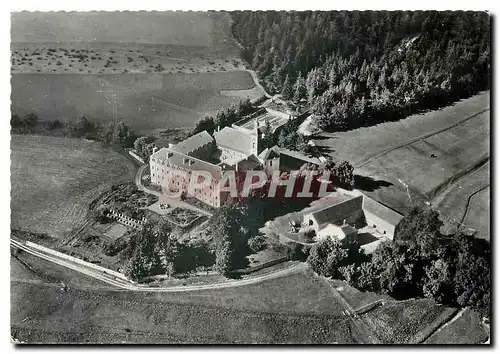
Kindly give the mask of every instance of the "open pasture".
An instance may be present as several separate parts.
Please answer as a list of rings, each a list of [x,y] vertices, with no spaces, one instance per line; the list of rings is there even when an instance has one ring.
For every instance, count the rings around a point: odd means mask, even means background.
[[[390,122],[346,132],[323,134],[322,138],[315,140],[316,145],[321,146],[335,159],[350,161],[355,167],[355,173],[370,180],[369,186],[358,187],[370,196],[403,213],[412,202],[421,203],[428,200],[440,210],[445,220],[447,231],[453,226],[450,221],[459,217],[464,211],[466,199],[475,191],[474,186],[478,183],[489,184],[489,173],[474,174],[472,181],[468,182],[468,174],[472,174],[477,166],[488,159],[490,154],[490,107],[489,92],[484,92],[442,109],[413,116],[396,122]],[[469,212],[471,217],[466,218],[465,226],[485,231],[484,222],[488,218],[489,206],[486,202],[487,198],[477,195],[472,200]],[[453,187],[456,179],[460,179],[461,183],[472,187],[455,188],[450,194],[448,190]],[[449,193],[449,197],[443,198],[443,193]],[[480,237],[490,238],[484,235]],[[451,200],[460,201],[456,203]]]
[[[81,114],[90,119],[106,123],[114,118],[113,113],[116,109],[116,117],[130,126],[135,132],[144,133],[170,128],[191,128],[202,116],[214,114],[239,102],[240,98],[220,94],[220,90],[245,90],[253,88],[255,85],[249,73],[244,71],[232,71],[234,72],[190,74],[144,74],[86,75],[16,74],[12,76],[12,111],[19,114],[34,112],[43,120],[74,120]]]
[[[11,142],[11,224],[12,228],[47,233],[51,236],[62,237],[67,233],[84,221],[89,202],[95,198],[109,186],[120,181],[133,179],[135,169],[131,161],[119,154],[96,143],[82,140],[28,135],[13,135]]]

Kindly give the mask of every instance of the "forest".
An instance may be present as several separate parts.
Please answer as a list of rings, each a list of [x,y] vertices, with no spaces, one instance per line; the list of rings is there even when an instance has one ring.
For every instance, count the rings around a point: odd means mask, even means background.
[[[360,11],[302,12],[261,12],[239,11],[233,13],[233,34],[242,46],[242,56],[258,74],[263,84],[270,93],[282,93],[284,98],[311,108],[317,127],[322,130],[334,131],[347,130],[399,119],[415,113],[440,107],[490,87],[490,16],[484,12],[397,11],[393,12]]]

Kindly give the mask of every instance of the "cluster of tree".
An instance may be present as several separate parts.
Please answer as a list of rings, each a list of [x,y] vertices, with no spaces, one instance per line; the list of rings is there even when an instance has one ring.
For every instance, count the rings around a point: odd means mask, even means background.
[[[221,129],[227,126],[229,126],[235,123],[244,117],[255,111],[255,108],[248,98],[239,102],[238,106],[230,107],[225,110],[218,112],[216,117],[207,116],[201,119],[196,125],[192,132],[193,135],[205,130],[212,135],[216,129]]]
[[[156,146],[154,142],[155,138],[147,136],[143,136],[136,139],[133,145],[135,152],[142,157],[145,162],[146,162],[150,159],[149,158],[153,152],[153,150]]]
[[[280,131],[277,141],[277,146],[291,150],[302,151],[302,152],[306,151],[308,145],[307,144],[306,138],[297,131],[298,127],[296,122],[290,121],[284,125]]]
[[[139,280],[148,276],[159,274],[173,275],[175,271],[175,261],[178,251],[178,243],[171,227],[165,220],[161,219],[157,222],[148,221],[140,230],[132,235],[126,250],[126,254],[130,257],[128,262],[125,267],[125,274],[133,280]]]
[[[244,224],[248,222],[247,211],[243,206],[234,204],[227,204],[216,210],[210,221],[210,229],[214,240],[216,260],[215,263],[215,270],[221,274],[227,276],[231,276],[234,270],[246,267],[246,261],[245,257],[249,254],[247,241],[250,237],[249,229]]]
[[[34,134],[64,136],[78,138],[84,138],[99,141],[106,144],[113,144],[120,145],[124,147],[130,147],[134,140],[135,136],[124,122],[121,121],[117,123],[111,122],[104,125],[96,121],[92,121],[83,116],[79,116],[76,120],[63,122],[57,119],[55,120],[40,122],[36,114],[30,113],[21,118],[18,114],[12,114],[11,119],[11,125],[14,133],[21,134]]]
[[[15,130],[18,129],[22,129],[24,128],[29,129],[35,127],[37,123],[38,119],[37,115],[33,113],[29,113],[27,114],[26,114],[22,117],[17,114],[12,114],[11,117],[11,128]]]
[[[438,107],[455,100],[469,96],[480,90],[490,88],[490,17],[487,13],[421,11],[389,12],[357,11],[305,12],[258,12],[242,11],[232,13],[234,35],[244,46],[242,55],[258,73],[264,85],[269,91],[282,93],[284,97],[298,103],[305,101],[312,105],[318,127],[322,129],[341,130],[376,124],[383,121],[400,119],[418,111]]]
[[[336,186],[344,188],[351,189],[354,185],[354,167],[347,161],[343,161],[338,164],[330,157],[329,157],[326,162],[324,167],[322,173],[328,171],[330,175],[330,181]]]
[[[491,251],[489,243],[459,232],[450,238],[444,237],[439,230],[442,225],[438,213],[430,209],[413,207],[397,228],[394,241],[382,243],[371,256],[365,255],[357,244],[336,241],[329,238],[320,242],[312,247],[307,261],[318,274],[345,280],[353,286],[361,290],[386,293],[398,299],[421,297],[431,298],[438,302],[452,306],[470,307],[475,309],[485,316],[490,315],[490,299],[491,281],[490,277]]]

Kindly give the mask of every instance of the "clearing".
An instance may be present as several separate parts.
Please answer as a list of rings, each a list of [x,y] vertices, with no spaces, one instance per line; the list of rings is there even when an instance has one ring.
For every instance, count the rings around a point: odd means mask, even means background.
[[[326,134],[314,141],[336,159],[349,160],[356,168],[355,172],[358,176],[357,188],[364,190],[368,195],[397,210],[404,213],[410,201],[430,202],[438,206],[445,221],[456,219],[455,205],[442,201],[436,204],[433,198],[440,199],[441,194],[459,180],[464,184],[475,184],[467,181],[469,174],[474,178],[480,178],[482,184],[489,184],[489,171],[476,174],[474,170],[488,161],[490,152],[489,140],[490,132],[490,107],[489,92],[484,92],[467,99],[463,100],[443,109],[413,116],[396,122],[383,123],[373,127],[356,129],[352,131]],[[489,213],[489,207],[483,203],[488,199],[477,196],[471,201],[469,213],[478,217],[482,222],[465,226],[485,231],[485,227],[479,227],[487,217],[483,212]],[[466,200],[476,191],[472,188],[460,188],[461,192],[454,198]],[[489,234],[480,236],[489,239]]]
[[[120,181],[133,180],[135,173],[135,167],[128,158],[110,149],[105,148],[97,143],[78,139],[58,138],[46,136],[22,135],[13,135],[11,141],[11,228],[47,233],[51,236],[61,237],[83,222],[88,208],[88,204],[111,185]]]

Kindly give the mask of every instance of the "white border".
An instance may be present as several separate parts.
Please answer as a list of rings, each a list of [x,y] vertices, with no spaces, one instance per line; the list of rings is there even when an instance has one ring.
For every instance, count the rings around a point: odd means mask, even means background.
[[[243,9],[256,10],[278,9],[291,10],[330,10],[335,9],[356,10],[416,10],[420,9],[449,10],[471,10],[482,11],[487,10],[494,15],[498,15],[497,6],[493,1],[479,0],[472,1],[459,0],[449,1],[421,0],[412,2],[388,0],[368,1],[353,0],[338,2],[330,0],[301,1],[295,0],[277,0],[273,1],[265,0],[244,1],[214,0],[210,1],[186,0],[177,3],[163,0],[146,0],[131,2],[118,1],[86,0],[71,1],[65,0],[38,1],[34,0],[18,0],[11,2],[2,2],[1,6],[4,11],[0,11],[1,41],[0,71],[2,91],[0,95],[0,107],[3,117],[0,121],[0,142],[1,146],[0,163],[4,172],[1,176],[0,191],[1,232],[4,244],[0,249],[2,253],[0,257],[2,264],[0,275],[4,291],[1,303],[1,346],[2,352],[10,352],[14,350],[14,346],[10,344],[10,326],[9,291],[10,287],[9,276],[9,248],[8,241],[10,233],[10,138],[9,134],[10,102],[10,12],[26,10],[37,11],[52,11],[56,10],[77,11],[105,10],[109,11],[120,10],[223,10]],[[132,352],[143,352],[145,348],[109,348],[115,350],[126,350]],[[493,135],[498,137],[500,133],[500,124],[496,123]],[[341,348],[340,352],[350,352],[361,349],[357,348]],[[415,351],[422,352],[432,349],[427,347],[418,347]],[[498,48],[499,41],[498,36],[494,36],[494,48]],[[492,219],[500,220],[500,212],[496,210]],[[494,273],[496,286],[499,282],[498,273],[495,268]],[[389,348],[378,348],[368,347],[364,350],[386,350]],[[82,348],[73,348],[63,347],[58,350],[81,350]],[[495,80],[498,76],[496,61],[492,65],[495,69]],[[496,245],[500,242],[494,241],[494,255],[498,254]],[[41,349],[48,352],[58,349],[52,347]],[[94,348],[93,352],[104,352],[104,348]],[[497,102],[498,92],[494,91],[495,95],[491,99]],[[262,352],[272,352],[270,348],[261,348]],[[177,352],[181,349],[169,348],[168,351]],[[495,237],[494,230],[491,230],[493,240]],[[408,348],[400,348],[395,351],[402,351]],[[492,199],[498,199],[496,192]],[[166,349],[155,348],[156,351]],[[182,351],[191,351],[196,349],[191,349]]]

